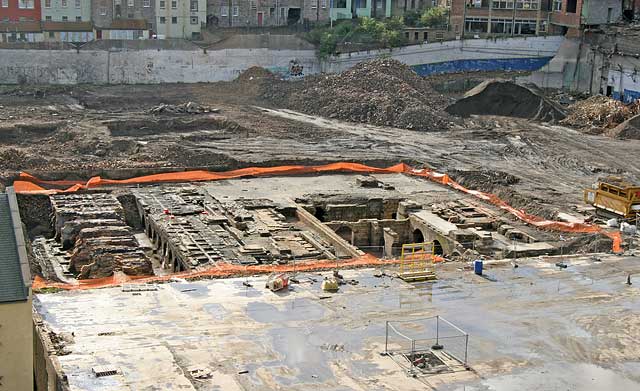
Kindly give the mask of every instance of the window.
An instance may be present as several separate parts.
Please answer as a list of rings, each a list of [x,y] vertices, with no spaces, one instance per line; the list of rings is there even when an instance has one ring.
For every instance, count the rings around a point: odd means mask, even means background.
[[[162,16],[159,19],[159,23],[161,24],[165,24],[166,22],[166,18]]]
[[[554,0],[553,3],[553,11],[556,11],[561,12],[562,10],[562,0]]]
[[[238,15],[239,17],[239,7],[237,6],[233,6],[233,16],[237,17]]]
[[[171,23],[173,24],[177,24],[177,20],[178,18],[174,16],[174,17],[171,18]]]
[[[513,0],[494,0],[492,3],[492,7],[495,9],[513,9]]]
[[[75,8],[79,8],[77,9],[81,8],[81,0],[75,0]]]
[[[48,33],[49,38],[55,38],[55,33],[51,31],[49,32]]]
[[[143,0],[143,7],[148,8],[151,6],[150,1],[151,0]]]
[[[378,9],[382,9],[383,4],[381,3],[383,3],[382,0],[376,0],[376,8]]]
[[[163,0],[160,0],[159,5],[160,9],[164,9],[166,8],[166,4],[164,3],[167,3]]]
[[[8,0],[2,0],[2,6],[3,8],[7,8],[8,6]]]
[[[538,8],[538,1],[536,0],[517,0],[516,3],[516,7],[519,9],[528,9],[537,10]]]
[[[190,23],[193,25],[197,25],[198,23],[198,17],[196,16],[192,16],[190,19]]]
[[[134,7],[134,0],[128,0],[128,7]]]
[[[321,8],[327,8],[327,0],[321,0]]]
[[[566,12],[569,13],[576,13],[577,11],[577,0],[567,0],[566,7]]]
[[[100,15],[105,16],[103,15],[107,15],[107,11],[106,6],[104,6],[104,5],[100,7]]]
[[[177,1],[173,0],[172,2],[171,0],[171,9],[177,9]]]
[[[281,21],[285,21],[286,20],[285,17],[285,9],[286,11],[285,7],[281,7],[280,10],[280,17]]]
[[[63,8],[67,8],[68,6],[68,1],[66,0],[61,0],[61,5]]]
[[[198,0],[191,0],[190,5],[191,12],[192,11],[198,11]]]
[[[252,10],[256,10],[257,8],[256,2],[253,0],[251,0],[250,3],[250,7]]]
[[[311,0],[311,7],[312,9],[316,9],[317,7],[317,1],[319,0]]]
[[[45,0],[44,3],[45,8],[51,8],[51,0]]]
[[[66,16],[62,16],[62,20],[63,22],[67,22],[68,21],[68,17]]]
[[[21,9],[34,9],[34,0],[19,0],[18,3],[18,8]]]
[[[80,16],[76,16],[76,22],[80,22],[82,21],[82,17]]]
[[[52,21],[52,16],[46,16],[45,19],[45,21]]]
[[[228,7],[226,6],[221,6],[221,16],[224,17],[228,16]]]

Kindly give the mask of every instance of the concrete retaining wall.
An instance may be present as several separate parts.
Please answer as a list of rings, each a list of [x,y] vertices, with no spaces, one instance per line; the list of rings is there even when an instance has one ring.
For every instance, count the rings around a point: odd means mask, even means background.
[[[425,74],[481,70],[533,70],[538,69],[549,61],[557,52],[564,38],[560,36],[496,39],[461,40],[410,46],[399,48],[361,52],[347,53],[330,58],[322,63],[322,70],[326,72],[341,72],[360,62],[379,57],[391,57],[406,64],[413,66],[419,74]]]
[[[321,61],[317,58],[315,50],[305,47],[278,50],[272,47],[204,50],[199,48],[189,49],[184,48],[172,50],[146,48],[137,50],[96,48],[47,50],[0,48],[0,84],[79,84],[84,83],[107,84],[131,84],[184,83],[226,81],[236,78],[240,72],[252,66],[260,66],[284,75],[288,73],[289,60],[297,59],[303,64],[305,75],[321,72],[341,72],[362,61],[389,56],[414,67],[419,74],[481,70],[533,70],[539,68],[555,55],[563,38],[554,36],[489,40],[475,40],[455,41],[409,46],[401,48],[344,54]]]
[[[187,83],[202,82],[229,81],[237,77],[240,72],[252,66],[261,66],[276,72],[287,72],[290,59],[297,59],[302,62],[306,73],[318,73],[319,64],[314,50],[278,50],[261,48],[259,49],[227,49],[210,51],[196,50],[148,50],[126,51],[91,50],[38,50],[0,49],[0,84],[76,84],[85,83],[108,84],[147,84],[177,82]]]

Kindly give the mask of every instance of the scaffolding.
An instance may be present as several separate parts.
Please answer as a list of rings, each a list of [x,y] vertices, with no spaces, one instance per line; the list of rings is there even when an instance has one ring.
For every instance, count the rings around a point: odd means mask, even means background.
[[[434,246],[433,242],[418,243],[404,244],[402,246],[398,277],[407,282],[424,281],[431,281],[437,279],[433,266],[434,262]]]

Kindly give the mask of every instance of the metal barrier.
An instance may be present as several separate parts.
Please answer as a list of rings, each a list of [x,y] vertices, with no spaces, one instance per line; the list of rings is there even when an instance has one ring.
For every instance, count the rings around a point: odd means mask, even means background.
[[[434,316],[404,321],[387,321],[385,333],[385,349],[384,354],[389,356],[400,355],[407,359],[410,364],[408,369],[412,370],[414,365],[412,358],[421,353],[437,351],[442,352],[464,366],[468,368],[468,350],[469,334],[441,316]]]

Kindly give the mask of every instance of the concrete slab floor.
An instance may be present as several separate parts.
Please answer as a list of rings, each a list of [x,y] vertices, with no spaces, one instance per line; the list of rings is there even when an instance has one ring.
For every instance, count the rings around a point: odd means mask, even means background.
[[[35,306],[53,332],[73,334],[73,342],[66,346],[72,353],[58,357],[73,390],[447,390],[640,390],[640,302],[638,298],[640,280],[629,287],[625,282],[627,274],[637,272],[639,257],[607,257],[597,261],[587,258],[566,258],[567,269],[556,268],[557,257],[520,260],[518,269],[506,262],[488,265],[482,278],[458,263],[438,265],[438,282],[411,285],[390,277],[376,278],[372,269],[340,271],[346,278],[358,280],[358,285],[343,285],[338,293],[328,294],[319,289],[323,274],[302,274],[290,292],[277,294],[264,289],[265,277],[248,278],[253,287],[243,286],[244,279],[181,281],[158,285],[158,290],[135,294],[115,288],[36,295]],[[412,320],[439,314],[469,333],[469,371],[411,378],[389,357],[381,356],[385,340],[385,320]],[[90,369],[98,365],[115,366],[119,372],[114,376],[95,378]],[[193,379],[189,373],[194,367],[212,371],[210,379]]]

